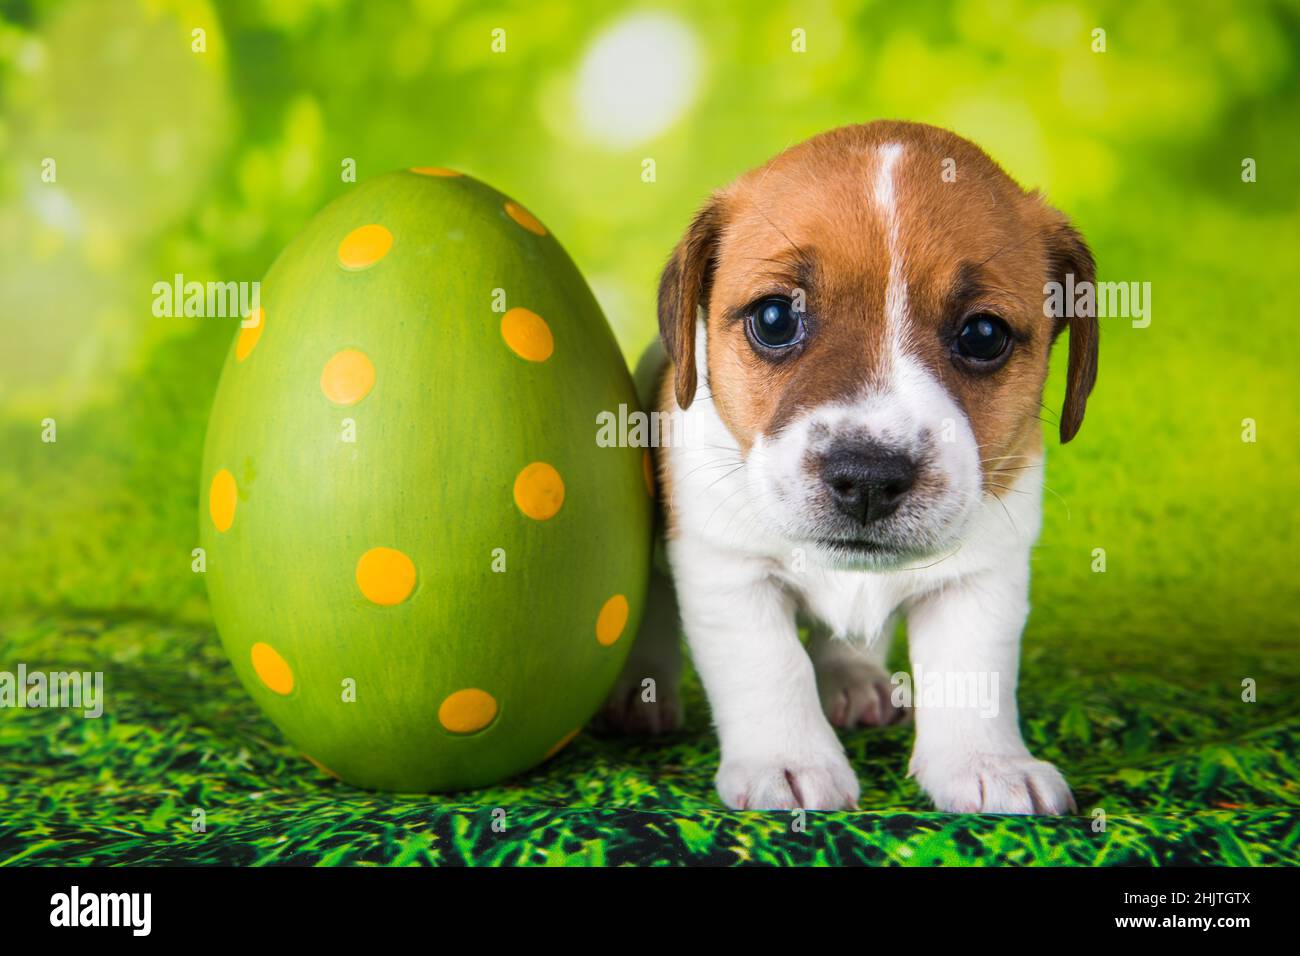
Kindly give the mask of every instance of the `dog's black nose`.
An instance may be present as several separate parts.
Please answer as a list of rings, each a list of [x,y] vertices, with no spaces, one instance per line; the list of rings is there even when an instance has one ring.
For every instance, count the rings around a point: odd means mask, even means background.
[[[916,481],[918,469],[915,461],[908,455],[872,443],[835,446],[823,459],[820,474],[838,511],[862,524],[868,524],[890,515]]]

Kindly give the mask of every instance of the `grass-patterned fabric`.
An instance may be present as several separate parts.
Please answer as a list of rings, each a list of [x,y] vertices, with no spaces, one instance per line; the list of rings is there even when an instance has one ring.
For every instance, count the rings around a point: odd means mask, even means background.
[[[1265,865],[1300,862],[1297,765],[1300,719],[1293,709],[1241,704],[1230,685],[1215,700],[1188,687],[1175,659],[1159,672],[1111,667],[1103,655],[1095,668],[1069,668],[1069,686],[1050,687],[1063,668],[1031,645],[1023,693],[1027,735],[1034,752],[1058,762],[1074,784],[1081,815],[1067,818],[971,817],[932,812],[905,773],[910,727],[856,730],[843,736],[863,784],[863,810],[853,813],[736,813],[722,807],[711,790],[717,752],[697,683],[690,682],[688,727],[669,738],[632,740],[582,735],[548,764],[500,787],[450,796],[407,797],[361,791],[328,778],[288,747],[239,686],[211,629],[131,616],[34,614],[11,619],[4,628],[5,650],[29,666],[106,670],[111,707],[98,721],[56,709],[12,712],[0,725],[0,865],[99,864],[485,865],[862,864],[874,865],[1185,864]],[[1298,688],[1261,662],[1260,682],[1293,699]],[[194,810],[202,810],[204,827],[196,833]]]

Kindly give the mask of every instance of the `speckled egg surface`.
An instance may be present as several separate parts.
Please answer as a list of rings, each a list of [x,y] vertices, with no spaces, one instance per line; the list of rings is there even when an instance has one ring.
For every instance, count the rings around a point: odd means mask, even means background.
[[[622,665],[641,614],[651,551],[652,503],[643,449],[597,445],[597,414],[638,406],[627,367],[589,288],[561,246],[527,209],[468,176],[433,167],[392,172],[355,186],[321,212],[278,258],[261,284],[259,323],[240,329],[227,359],[212,410],[202,466],[201,525],[212,611],[224,646],[248,691],[290,741],[323,770],[357,785],[408,793],[494,784],[557,753],[594,713]]]

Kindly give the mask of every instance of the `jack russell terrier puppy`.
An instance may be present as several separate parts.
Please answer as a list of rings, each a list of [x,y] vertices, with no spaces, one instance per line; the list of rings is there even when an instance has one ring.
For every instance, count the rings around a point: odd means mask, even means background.
[[[640,635],[602,716],[625,732],[658,732],[680,726],[678,617],[709,700],[722,751],[716,790],[735,809],[855,808],[860,785],[833,727],[887,724],[898,717],[884,664],[896,616],[906,615],[913,673],[982,680],[997,691],[992,704],[917,707],[910,772],[941,811],[1060,814],[1075,809],[1071,792],[1057,768],[1030,755],[1019,730],[1016,691],[1020,635],[1028,613],[1029,553],[1039,531],[1044,450],[1039,415],[1051,344],[1068,327],[1070,357],[1059,439],[1067,443],[1079,429],[1097,371],[1098,329],[1095,317],[1045,318],[1045,283],[1094,281],[1093,255],[1066,217],[1017,185],[978,147],[943,129],[899,121],[834,129],[786,151],[714,195],[693,221],[662,273],[658,309],[666,365],[655,405],[667,426],[656,459],[672,583],[656,574]],[[810,621],[808,647],[799,640],[798,618]],[[642,699],[645,678],[655,679],[654,703]]]

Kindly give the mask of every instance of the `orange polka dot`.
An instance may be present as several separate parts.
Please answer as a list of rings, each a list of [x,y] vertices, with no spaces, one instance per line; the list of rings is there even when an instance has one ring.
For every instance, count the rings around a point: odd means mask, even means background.
[[[416,174],[434,177],[458,177],[464,175],[458,171],[442,167],[430,166],[423,167],[412,167],[410,171]]]
[[[527,210],[515,202],[509,200],[504,203],[504,211],[518,224],[527,230],[539,236],[545,236],[547,231],[541,222]]]
[[[582,728],[576,728],[567,734],[554,744],[544,755],[542,761],[548,760],[564,749],[567,745],[573,741],[580,732]]]
[[[599,643],[604,646],[613,645],[621,636],[626,626],[629,615],[629,605],[626,597],[620,594],[616,594],[607,600],[599,613],[596,625],[596,637]]]
[[[366,354],[356,349],[345,349],[335,354],[324,366],[320,380],[322,391],[331,402],[340,405],[351,405],[357,403],[371,391],[375,381],[375,368]]]
[[[253,667],[258,677],[264,685],[277,694],[284,695],[290,694],[294,687],[294,675],[285,659],[273,648],[268,644],[259,642],[252,646],[250,654]]]
[[[233,476],[229,470],[221,468],[212,479],[209,492],[209,508],[211,520],[218,531],[224,533],[230,528],[233,522],[237,505],[237,486]]]
[[[384,257],[389,251],[393,243],[393,236],[389,230],[379,224],[368,224],[355,229],[340,242],[338,249],[338,258],[341,265],[347,270],[356,271],[368,268]]]
[[[301,755],[323,773],[335,779],[341,779],[337,773],[322,763],[311,756],[305,753]]]
[[[478,731],[492,723],[498,712],[498,704],[491,694],[476,688],[466,688],[458,691],[448,696],[440,706],[438,714],[439,721],[445,729],[453,733],[466,734]]]
[[[530,310],[516,307],[509,310],[503,315],[501,325],[501,334],[507,345],[522,358],[534,362],[543,362],[552,355],[554,348],[553,336],[549,326],[543,318]]]
[[[647,491],[651,498],[655,498],[655,482],[653,458],[649,450],[646,450],[643,455],[642,463],[643,469],[643,477]]]
[[[256,310],[248,315],[248,319],[257,319],[254,325],[246,325],[242,323],[236,344],[236,358],[240,363],[247,358],[260,339],[265,324],[265,313],[263,308],[259,306]]]
[[[363,595],[373,603],[384,606],[396,605],[407,599],[414,588],[416,581],[416,569],[410,558],[400,550],[384,547],[376,547],[365,552],[358,561],[355,574],[357,583]]]
[[[539,521],[549,519],[559,512],[564,502],[565,490],[563,480],[554,467],[544,462],[534,462],[522,469],[515,480],[513,492],[516,504],[525,515]]]

